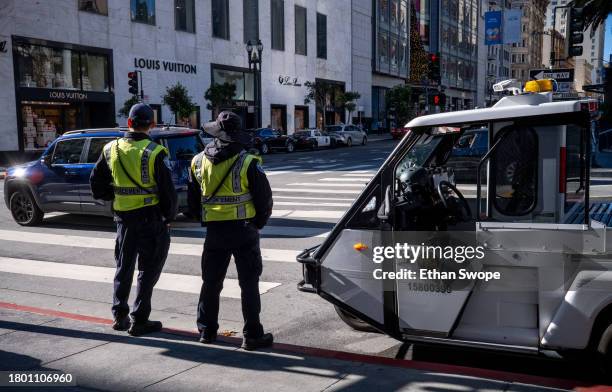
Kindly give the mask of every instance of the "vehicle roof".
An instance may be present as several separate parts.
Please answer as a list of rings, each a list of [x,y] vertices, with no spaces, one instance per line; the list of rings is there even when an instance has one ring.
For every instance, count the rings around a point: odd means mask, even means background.
[[[527,95],[508,96],[501,99],[497,104],[490,108],[467,110],[427,115],[415,118],[406,124],[406,128],[428,127],[441,125],[475,123],[506,119],[556,114],[572,112],[577,112],[581,110],[580,103],[589,101],[587,100],[575,101],[564,101],[550,102],[549,98],[542,94],[531,94]]]
[[[86,129],[69,131],[60,136],[62,138],[74,138],[86,136],[97,136],[101,137],[108,136],[122,136],[124,132],[128,131],[128,127],[116,127],[114,128],[102,128]],[[201,132],[201,130],[186,127],[171,126],[167,127],[155,127],[150,132],[150,136],[154,138],[158,137],[182,135],[182,134],[191,135]]]

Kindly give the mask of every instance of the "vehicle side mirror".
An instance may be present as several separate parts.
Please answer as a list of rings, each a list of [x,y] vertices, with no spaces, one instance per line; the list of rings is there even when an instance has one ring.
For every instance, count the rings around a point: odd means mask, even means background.
[[[52,162],[52,160],[51,155],[46,155],[42,157],[41,160],[42,163],[47,166],[51,166]]]
[[[392,186],[388,185],[385,191],[384,197],[377,214],[378,219],[382,220],[383,221],[388,221],[391,209],[391,187]]]

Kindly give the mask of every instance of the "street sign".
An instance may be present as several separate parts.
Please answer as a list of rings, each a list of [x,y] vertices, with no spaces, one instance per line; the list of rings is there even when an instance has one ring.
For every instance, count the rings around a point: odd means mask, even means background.
[[[574,68],[561,68],[559,69],[538,69],[530,70],[530,78],[535,80],[548,79],[554,79],[558,82],[574,82]]]

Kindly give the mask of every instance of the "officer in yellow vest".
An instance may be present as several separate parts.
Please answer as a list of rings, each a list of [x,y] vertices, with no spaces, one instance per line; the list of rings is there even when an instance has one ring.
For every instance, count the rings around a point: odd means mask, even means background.
[[[197,325],[200,332],[200,343],[213,343],[217,337],[220,294],[231,256],[234,255],[241,293],[242,310],[244,322],[242,347],[247,350],[270,346],[274,340],[272,334],[264,332],[259,316],[261,308],[259,289],[259,280],[262,270],[262,262],[259,241],[259,230],[265,226],[272,212],[272,192],[259,157],[246,152],[245,147],[251,143],[251,136],[242,131],[241,118],[233,112],[225,111],[219,114],[217,120],[206,124],[203,129],[215,138],[204,150],[193,158],[189,186],[189,204],[193,214],[201,217],[202,224],[207,227],[206,237],[202,259],[202,284],[198,307]]]
[[[130,335],[137,336],[161,330],[162,326],[161,322],[148,320],[151,310],[151,298],[153,289],[159,278],[167,256],[170,243],[169,224],[175,217],[177,210],[177,195],[173,184],[169,167],[167,150],[151,140],[148,134],[151,128],[155,126],[153,110],[148,105],[140,103],[133,106],[129,113],[128,124],[129,130],[123,137],[107,144],[93,170],[89,180],[94,198],[111,201],[117,227],[117,235],[115,249],[116,272],[114,279],[114,290],[112,311],[114,316],[113,330],[127,330]],[[137,291],[130,322],[128,300],[137,257],[138,265]]]

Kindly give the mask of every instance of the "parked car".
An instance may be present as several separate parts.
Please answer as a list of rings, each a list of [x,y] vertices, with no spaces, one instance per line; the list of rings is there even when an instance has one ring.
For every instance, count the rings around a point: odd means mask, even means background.
[[[455,180],[461,182],[467,182],[476,183],[476,178],[477,168],[482,157],[487,152],[488,146],[488,128],[484,127],[475,129],[467,130],[458,140],[452,150],[451,155],[448,161],[448,165],[454,169]]]
[[[401,127],[395,127],[390,129],[392,130],[390,131],[391,135],[394,140],[399,140],[403,138],[409,131],[409,128]]]
[[[260,129],[250,130],[253,135],[253,147],[259,150],[261,154],[267,154],[271,151],[283,150],[289,153],[294,151],[296,146],[296,141],[293,137],[281,134],[279,130],[268,128],[258,128]]]
[[[316,149],[320,147],[332,147],[335,143],[335,138],[333,138],[329,135],[317,129],[309,129],[305,130],[301,130],[297,131],[292,135],[296,140],[296,148],[305,148]]]
[[[4,199],[15,221],[21,225],[32,226],[41,223],[45,213],[58,212],[112,216],[111,203],[93,199],[89,183],[90,173],[107,143],[122,136],[126,129],[122,128],[110,128],[108,129],[90,129],[67,132],[51,143],[38,160],[8,168],[4,186]],[[151,138],[168,149],[172,178],[178,193],[179,211],[187,212],[187,184],[191,159],[205,147],[201,130],[178,127],[154,128],[150,134]]]
[[[364,146],[367,142],[367,134],[357,126],[351,125],[340,124],[338,125],[332,125],[326,126],[325,131],[331,135],[333,135],[338,143],[350,147],[354,144],[358,143]]]

